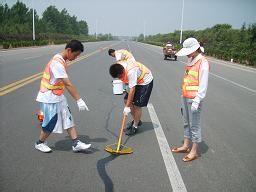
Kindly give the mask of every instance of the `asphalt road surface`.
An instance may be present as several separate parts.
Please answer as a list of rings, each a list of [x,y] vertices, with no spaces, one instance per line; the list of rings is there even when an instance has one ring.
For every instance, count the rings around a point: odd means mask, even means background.
[[[70,78],[88,104],[91,112],[79,112],[75,101],[66,93],[70,107],[76,123],[79,137],[82,141],[92,143],[92,147],[89,151],[82,153],[73,153],[71,149],[71,142],[66,134],[52,134],[48,140],[49,146],[53,149],[53,153],[45,154],[34,149],[34,143],[38,138],[40,128],[35,115],[39,107],[35,100],[39,87],[39,81],[42,70],[51,57],[63,49],[64,45],[20,49],[5,51],[0,51],[0,154],[0,192],[20,191],[24,192],[59,191],[74,191],[97,192],[105,191],[126,192],[136,192],[141,191],[154,192],[159,191],[163,192],[174,191],[204,192],[213,191],[252,192],[256,191],[256,80],[256,70],[234,64],[209,58],[211,65],[208,90],[202,114],[202,124],[203,141],[200,145],[201,151],[201,158],[187,164],[182,161],[183,154],[171,154],[169,147],[182,144],[183,134],[183,129],[180,111],[180,89],[186,58],[178,58],[178,61],[164,60],[161,47],[126,41],[107,42],[85,43],[85,51],[77,62],[73,62],[69,69]],[[136,59],[150,68],[154,76],[154,86],[149,106],[143,109],[143,124],[138,134],[131,137],[123,136],[124,143],[135,151],[132,155],[114,156],[104,152],[105,146],[116,142],[120,126],[123,107],[123,96],[116,96],[112,94],[112,80],[108,72],[109,67],[115,60],[107,55],[107,51],[110,47],[116,49],[124,48],[130,50]]]

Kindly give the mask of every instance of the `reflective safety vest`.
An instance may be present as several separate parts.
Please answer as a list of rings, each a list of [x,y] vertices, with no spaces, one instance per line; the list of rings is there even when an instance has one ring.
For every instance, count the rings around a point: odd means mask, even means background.
[[[182,89],[182,93],[183,97],[193,99],[195,98],[199,88],[199,73],[201,65],[201,63],[206,59],[203,57],[197,61],[194,65],[190,66],[186,66],[185,68],[185,72],[183,80]]]
[[[128,79],[128,75],[129,71],[137,67],[141,71],[141,75],[139,76],[137,80],[137,84],[139,85],[144,83],[144,79],[145,75],[150,73],[150,71],[146,66],[139,62],[127,62],[127,65],[125,69],[125,75],[121,78],[119,79],[121,80],[126,84],[130,83],[129,82]]]
[[[126,61],[130,59],[134,59],[133,55],[128,51],[124,49],[122,49],[114,51],[117,53],[121,53],[122,55],[121,60],[122,60]]]
[[[58,80],[53,84],[50,83],[51,78],[50,67],[50,66],[53,61],[57,61],[61,63],[64,67],[66,70],[67,66],[66,63],[61,59],[55,56],[55,57],[52,58],[46,66],[44,71],[43,76],[41,80],[40,88],[40,92],[45,92],[51,90],[54,94],[59,96],[63,94],[64,90],[65,87],[63,82],[59,80]]]

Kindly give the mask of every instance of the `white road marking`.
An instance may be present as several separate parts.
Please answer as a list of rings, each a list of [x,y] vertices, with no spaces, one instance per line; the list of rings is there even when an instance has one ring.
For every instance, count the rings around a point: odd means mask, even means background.
[[[256,70],[253,68],[248,67],[244,66],[240,66],[239,64],[231,64],[227,62],[223,61],[216,60],[211,58],[209,58],[206,56],[209,61],[214,63],[215,64],[220,65],[231,68],[240,70],[253,73],[256,73]]]
[[[154,127],[155,132],[159,145],[163,158],[165,165],[169,178],[173,191],[174,192],[187,192],[187,190],[175,161],[174,157],[173,156],[163,130],[161,125],[154,108],[152,104],[150,102],[147,107],[149,112],[152,123]]]
[[[247,90],[255,94],[256,92],[256,90],[252,89],[240,84],[225,78],[215,74],[211,73],[210,74],[216,77],[226,81],[239,87]]]
[[[130,46],[126,41],[126,43],[128,47],[129,52],[131,52]]]
[[[24,58],[24,60],[27,60],[37,58],[42,57],[42,54],[41,56],[37,56],[29,57]]]

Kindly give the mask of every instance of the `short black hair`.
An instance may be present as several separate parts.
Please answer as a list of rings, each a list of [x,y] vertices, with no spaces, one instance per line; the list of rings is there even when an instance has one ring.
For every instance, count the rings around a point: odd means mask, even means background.
[[[65,49],[70,48],[72,52],[76,52],[79,51],[83,52],[84,51],[84,47],[82,43],[80,41],[76,40],[71,40],[71,41],[67,43]]]
[[[120,64],[114,63],[116,64],[111,65],[109,69],[109,71],[110,75],[114,78],[118,78],[123,72],[124,71],[124,67]]]
[[[109,48],[108,53],[111,57],[111,54],[115,52],[115,50],[114,49],[110,49]]]

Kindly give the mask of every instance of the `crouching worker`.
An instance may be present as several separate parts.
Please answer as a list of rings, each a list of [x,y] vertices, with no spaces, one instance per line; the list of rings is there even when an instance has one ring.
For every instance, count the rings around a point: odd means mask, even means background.
[[[111,65],[109,70],[110,74],[113,78],[118,78],[123,81],[123,83],[127,84],[128,86],[124,99],[125,106],[123,111],[124,115],[128,115],[131,111],[131,113],[133,120],[130,124],[126,129],[126,135],[132,135],[136,134],[138,130],[138,126],[142,124],[141,120],[142,112],[142,107],[146,107],[148,103],[151,93],[153,86],[153,76],[150,70],[145,66],[138,62],[134,62],[120,61],[115,64]]]
[[[64,94],[64,88],[66,88],[72,97],[76,100],[79,110],[89,110],[86,104],[80,96],[74,85],[70,81],[67,74],[67,65],[66,61],[70,61],[74,60],[83,52],[84,48],[81,42],[76,40],[72,40],[66,45],[65,50],[61,53],[56,55],[50,60],[45,69],[43,75],[41,82],[40,89],[38,93],[36,101],[40,103],[40,107],[42,112],[44,116],[42,124],[42,128],[40,133],[39,140],[35,144],[36,149],[42,152],[51,152],[51,148],[47,146],[46,140],[52,132],[57,133],[62,133],[64,128],[66,130],[73,142],[72,148],[74,152],[76,152],[87,149],[92,145],[90,144],[86,144],[77,139],[78,137],[74,122]]]

